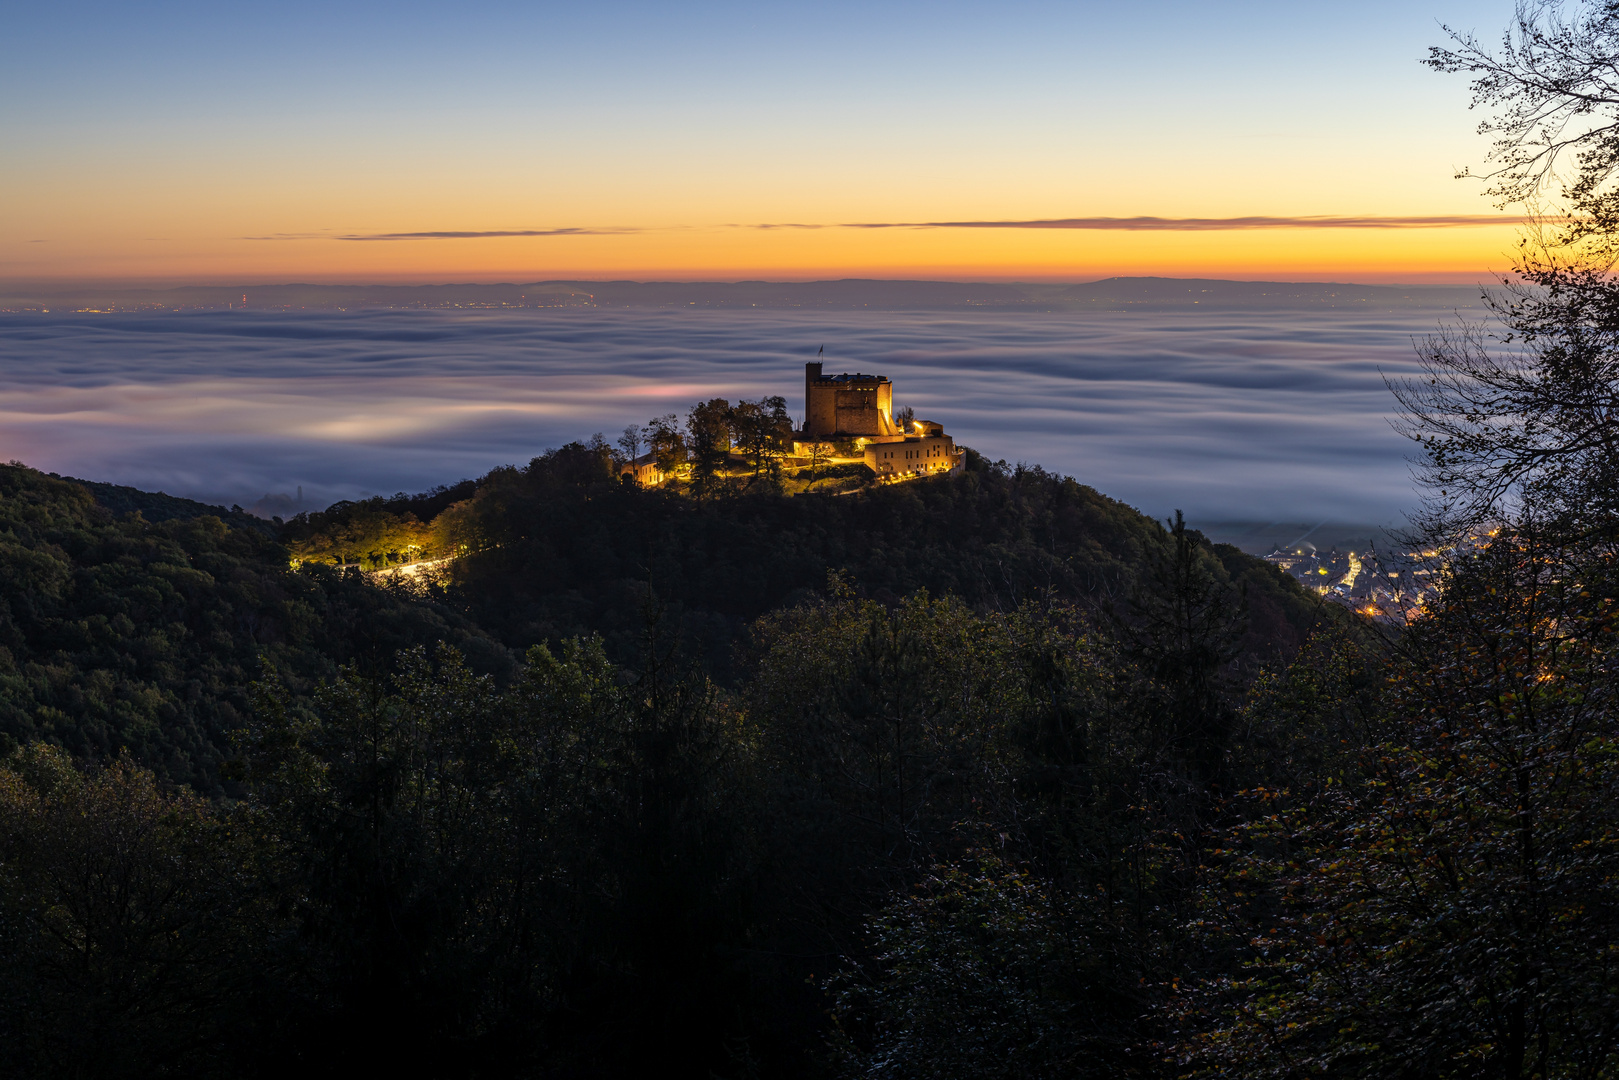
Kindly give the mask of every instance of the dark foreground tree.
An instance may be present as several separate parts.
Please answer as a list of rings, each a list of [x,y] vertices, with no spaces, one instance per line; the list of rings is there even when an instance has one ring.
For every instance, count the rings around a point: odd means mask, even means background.
[[[1111,620],[1125,657],[1139,665],[1158,690],[1157,756],[1165,773],[1200,786],[1219,779],[1236,706],[1238,679],[1233,664],[1239,654],[1246,616],[1245,593],[1218,579],[1201,534],[1188,528],[1179,510],[1170,526],[1148,552],[1148,571],[1134,591],[1127,609]]]
[[[745,774],[747,740],[705,679],[672,675],[655,649],[639,679],[626,680],[605,661],[598,643],[573,643],[558,658],[537,647],[509,691],[471,673],[453,650],[407,652],[391,679],[346,671],[305,709],[267,683],[245,749],[246,777],[285,853],[280,887],[298,931],[280,956],[287,974],[263,1005],[274,1021],[260,1055],[265,1070],[343,1076],[378,1068],[438,1076],[635,1074],[678,1062],[696,1074],[726,1074],[745,1053],[748,1007],[743,963],[750,875]]]
[[[1541,546],[1521,535],[1457,562],[1440,604],[1409,630],[1372,723],[1325,724],[1339,738],[1286,788],[1256,789],[1247,823],[1235,830],[1216,905],[1250,944],[1246,972],[1209,981],[1195,1000],[1219,1022],[1185,1048],[1183,1063],[1197,1075],[1259,1077],[1607,1077],[1619,1055],[1619,823],[1619,755],[1613,726],[1616,665],[1613,606],[1568,575],[1561,542]]]
[[[1397,427],[1422,446],[1423,478],[1430,495],[1429,524],[1436,533],[1452,535],[1523,517],[1559,527],[1572,539],[1583,543],[1607,532],[1619,508],[1619,288],[1607,266],[1548,250],[1526,249],[1515,279],[1504,281],[1501,293],[1485,297],[1491,321],[1448,328],[1419,343],[1422,376],[1390,382],[1403,413]]]
[[[264,880],[275,855],[245,809],[221,813],[195,794],[163,790],[153,775],[125,758],[92,773],[78,771],[63,751],[33,743],[0,760],[0,1054],[0,1075],[20,1077],[121,1077],[238,1075],[254,1024],[248,1003],[265,975],[272,942],[285,927]]]
[[[1225,973],[1210,972],[1180,995],[1178,1068],[1195,1077],[1611,1078],[1619,1055],[1619,758],[1616,754],[1614,538],[1619,534],[1619,296],[1611,272],[1619,221],[1612,183],[1619,156],[1619,5],[1523,4],[1499,54],[1464,39],[1432,56],[1433,67],[1474,73],[1475,103],[1491,110],[1497,197],[1529,201],[1563,180],[1569,217],[1550,220],[1523,248],[1515,273],[1489,301],[1491,321],[1444,332],[1421,345],[1422,377],[1394,383],[1405,432],[1421,442],[1432,499],[1427,527],[1447,542],[1441,592],[1395,641],[1343,635],[1306,650],[1290,671],[1262,681],[1247,711],[1242,767],[1252,787],[1230,800],[1229,830],[1203,861],[1203,934],[1234,961]]]
[[[1541,213],[1500,293],[1487,297],[1489,319],[1441,332],[1421,345],[1422,376],[1392,384],[1403,411],[1401,430],[1422,444],[1432,502],[1429,524],[1439,533],[1465,532],[1493,520],[1524,515],[1578,537],[1606,530],[1619,506],[1619,297],[1612,271],[1619,247],[1619,4],[1588,1],[1569,6],[1542,0],[1520,2],[1498,51],[1451,30],[1451,46],[1432,50],[1428,64],[1437,70],[1472,74],[1475,107],[1487,112],[1480,131],[1496,136],[1488,177],[1497,198]]]
[[[847,975],[836,983],[840,1029],[834,1039],[834,1058],[845,1076],[900,1080],[916,1077],[950,1077],[965,1080],[1067,1080],[1131,1075],[1130,1039],[1137,1016],[1131,997],[1116,993],[1123,972],[1136,969],[1128,935],[1120,935],[1105,894],[1067,894],[986,851],[961,864],[941,866],[870,924],[879,979],[870,983]]]
[[[1485,113],[1478,132],[1495,137],[1489,156],[1489,191],[1503,204],[1533,205],[1560,187],[1574,214],[1564,224],[1564,239],[1594,238],[1606,247],[1619,232],[1619,195],[1613,183],[1619,160],[1619,6],[1608,0],[1581,0],[1571,5],[1549,0],[1520,0],[1498,51],[1487,48],[1473,35],[1444,27],[1451,44],[1431,48],[1426,64],[1437,71],[1472,75],[1473,107]]]

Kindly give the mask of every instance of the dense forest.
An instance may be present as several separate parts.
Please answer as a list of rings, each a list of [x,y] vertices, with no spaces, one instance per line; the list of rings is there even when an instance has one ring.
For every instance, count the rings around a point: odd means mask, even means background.
[[[1353,624],[1270,566],[1173,523],[1168,529],[1068,478],[974,458],[963,475],[830,496],[744,484],[705,495],[626,484],[598,440],[423,496],[345,505],[284,525],[280,541],[175,499],[167,521],[148,522],[128,491],[75,484],[14,465],[0,469],[6,663],[0,845],[8,909],[3,1054],[19,1074],[345,1072],[388,1060],[436,1074],[589,1075],[664,1067],[704,1075],[818,1075],[853,1069],[882,1049],[906,989],[877,978],[910,903],[1053,903],[1037,873],[1062,873],[1065,889],[1124,889],[1149,923],[1130,927],[1138,949],[1171,925],[1173,833],[1191,834],[1225,768],[1246,688],[1322,627],[1353,637]],[[1141,1021],[1158,969],[1118,954],[1095,987],[1053,968],[1052,1020],[1086,1014],[1096,1030],[1041,1052],[1061,1072],[1082,1052],[1129,1071],[1150,1068],[1156,1052]],[[448,514],[465,551],[426,581],[294,557],[310,534],[384,536],[408,519],[429,532]],[[990,1002],[980,1054],[1005,1054],[1010,1002]],[[1086,929],[1093,947],[1120,948],[1121,908]]]
[[[653,490],[625,482],[601,438],[421,495],[341,505],[271,527],[184,501],[0,466],[0,1073],[10,1076],[824,1077],[1605,1079],[1619,1074],[1619,328],[1617,99],[1604,76],[1619,53],[1619,12],[1526,5],[1501,54],[1459,38],[1430,63],[1471,74],[1497,136],[1497,193],[1519,200],[1542,190],[1558,157],[1576,163],[1567,203],[1488,302],[1489,322],[1444,328],[1419,346],[1423,375],[1391,384],[1398,421],[1424,457],[1420,541],[1445,553],[1442,588],[1406,625],[1372,624],[1175,520],[1159,524],[1067,477],[970,456],[963,473],[900,485],[799,483],[768,449],[774,406],[705,402],[654,433],[693,462],[690,477]]]

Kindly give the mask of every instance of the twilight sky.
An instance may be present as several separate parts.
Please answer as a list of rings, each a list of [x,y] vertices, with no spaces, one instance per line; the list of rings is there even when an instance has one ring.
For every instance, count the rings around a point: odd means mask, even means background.
[[[1431,74],[1416,63],[1447,23],[1496,39],[1511,13],[1511,0],[1179,3],[633,3],[84,3],[11,5],[0,93],[0,279],[106,283],[878,276],[1085,279],[1115,274],[1468,283],[1506,263],[1514,229],[1467,219],[1498,212],[1456,169],[1483,159],[1463,78]],[[1171,218],[1143,230],[1100,219]]]

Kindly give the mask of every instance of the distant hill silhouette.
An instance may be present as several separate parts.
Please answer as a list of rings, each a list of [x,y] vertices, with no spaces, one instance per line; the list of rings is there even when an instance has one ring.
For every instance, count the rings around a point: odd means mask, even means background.
[[[159,289],[10,289],[0,295],[0,310],[107,311],[244,308],[248,310],[344,310],[364,308],[481,309],[544,308],[677,308],[876,310],[995,310],[1000,311],[1257,309],[1280,310],[1351,308],[1360,310],[1473,307],[1480,301],[1478,286],[1390,286],[1305,282],[1261,282],[1151,277],[1117,277],[1082,284],[990,283],[871,279],[788,282],[748,281],[722,282],[552,281],[524,283],[416,285],[332,285],[300,284]]]
[[[1126,309],[1135,308],[1188,308],[1194,306],[1285,309],[1353,307],[1434,307],[1447,308],[1476,306],[1480,299],[1479,286],[1381,286],[1340,283],[1241,281],[1152,277],[1117,277],[1063,288],[1063,296],[1070,306]]]

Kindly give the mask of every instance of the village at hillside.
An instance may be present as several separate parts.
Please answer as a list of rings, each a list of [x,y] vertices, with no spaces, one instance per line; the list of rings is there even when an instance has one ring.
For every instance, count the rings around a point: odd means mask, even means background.
[[[1474,555],[1485,549],[1500,534],[1498,529],[1477,529],[1448,546],[1428,548],[1392,540],[1381,551],[1374,541],[1361,548],[1320,550],[1305,541],[1286,548],[1278,546],[1263,558],[1327,600],[1347,606],[1379,622],[1404,623],[1418,616],[1426,606],[1436,601],[1447,577],[1447,569],[1456,558]]]

